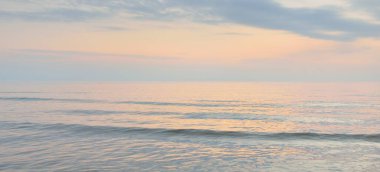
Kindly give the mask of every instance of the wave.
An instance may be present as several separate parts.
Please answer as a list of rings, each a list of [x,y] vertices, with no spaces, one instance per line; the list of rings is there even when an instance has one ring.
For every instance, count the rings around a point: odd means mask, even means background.
[[[372,121],[367,121],[363,120],[347,118],[341,119],[343,118],[323,117],[324,118],[312,116],[301,116],[293,115],[289,116],[283,115],[271,115],[255,113],[237,113],[217,112],[211,113],[196,112],[192,112],[190,113],[185,113],[181,115],[185,119],[219,119],[242,120],[251,120],[274,121],[279,121],[280,122],[285,121],[294,122],[300,124],[302,123],[305,124],[315,123],[320,125],[327,124],[343,124],[347,125],[358,124],[368,123]]]
[[[56,112],[61,112],[67,114],[73,114],[78,115],[76,114],[85,115],[106,115],[121,114],[128,113],[125,111],[119,111],[103,110],[63,110],[61,111],[53,111]]]
[[[319,101],[306,101],[301,104],[298,104],[297,107],[301,107],[318,108],[350,108],[371,107],[375,107],[379,106],[377,104],[373,104],[352,102],[337,102]]]
[[[71,133],[79,134],[81,133],[87,135],[87,134],[102,135],[116,134],[120,135],[129,134],[143,134],[155,136],[182,136],[194,138],[195,137],[226,137],[226,138],[230,137],[244,139],[253,139],[276,140],[318,140],[341,141],[351,141],[356,140],[361,141],[376,142],[380,143],[380,134],[336,134],[314,133],[304,132],[306,133],[262,133],[252,132],[230,131],[209,130],[199,129],[177,129],[155,128],[122,127],[104,126],[92,126],[76,124],[50,124],[28,123],[23,123],[1,122],[2,124],[0,128],[21,129],[33,130],[34,129],[46,131],[61,130],[67,131]]]
[[[18,92],[16,91],[0,91],[0,94],[22,94],[27,93],[27,94],[31,93],[35,94],[40,93],[47,93],[45,92],[41,92],[27,91]]]
[[[105,102],[103,101],[98,100],[84,99],[73,99],[55,98],[49,98],[31,97],[0,97],[0,100],[11,101],[31,102],[51,101],[62,102],[77,102],[88,103],[92,103]]]
[[[196,101],[199,103],[195,103],[187,102],[189,103],[179,102],[167,102],[145,101],[113,101],[90,99],[80,99],[58,98],[54,98],[32,97],[0,97],[0,100],[10,101],[33,102],[49,101],[58,102],[65,102],[88,103],[99,103],[122,104],[141,105],[164,106],[194,107],[210,107],[208,108],[217,107],[240,107],[263,108],[284,108],[288,107],[309,108],[322,108],[320,107],[329,108],[356,108],[371,107],[376,108],[380,106],[373,104],[366,104],[344,103],[339,103],[317,102],[306,102],[302,104],[298,104],[290,105],[292,104],[269,103],[247,103],[236,101],[220,100],[222,101],[214,100],[202,100]]]
[[[253,120],[282,122],[283,121],[288,121],[307,124],[316,123],[320,125],[327,124],[343,124],[347,125],[360,124],[364,123],[369,124],[372,122],[376,123],[378,121],[362,121],[362,120],[334,118],[328,117],[322,118],[318,117],[290,116],[273,115],[269,115],[253,113],[238,113],[216,112],[212,113],[196,112],[190,112],[186,113],[182,112],[160,111],[120,111],[114,110],[82,109],[75,109],[71,110],[66,110],[48,111],[53,114],[59,113],[60,114],[62,113],[66,115],[84,115],[88,116],[95,115],[133,115],[156,116],[165,116],[169,115],[184,119],[218,119],[241,120]]]
[[[211,113],[197,112],[191,112],[189,113],[185,113],[183,114],[183,118],[188,119],[223,119],[242,120],[267,120],[278,121],[282,121],[286,120],[287,117],[283,116],[268,115],[252,113],[237,113],[217,112]]]
[[[219,103],[240,103],[245,101],[231,100],[196,100],[199,102],[212,102],[216,103],[214,102]]]
[[[80,109],[82,110],[66,110],[52,111],[50,112],[57,113],[55,112],[62,113],[72,115],[115,115],[120,114],[137,115],[179,115],[183,113],[172,112],[168,112],[150,111],[143,112],[145,111],[122,111],[104,110],[84,110]]]
[[[190,103],[182,103],[164,102],[159,102],[141,101],[125,101],[121,102],[117,102],[117,103],[122,104],[128,104],[145,105],[149,105],[166,106],[183,106],[200,107],[228,107],[235,106],[237,105],[223,104],[208,104]]]
[[[50,101],[61,102],[70,102],[91,103],[101,103],[122,104],[127,104],[142,105],[146,105],[167,106],[179,106],[200,107],[228,107],[235,106],[237,105],[223,104],[210,104],[190,103],[182,103],[166,102],[162,102],[142,101],[119,101],[115,102],[109,101],[89,99],[74,99],[54,98],[50,98],[30,97],[0,97],[0,100],[11,101],[32,102]]]

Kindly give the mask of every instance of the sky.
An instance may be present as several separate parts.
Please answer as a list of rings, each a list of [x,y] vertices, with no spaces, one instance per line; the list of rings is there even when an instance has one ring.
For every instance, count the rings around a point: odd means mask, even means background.
[[[361,81],[380,81],[380,0],[374,0],[106,0],[0,0],[0,81]]]

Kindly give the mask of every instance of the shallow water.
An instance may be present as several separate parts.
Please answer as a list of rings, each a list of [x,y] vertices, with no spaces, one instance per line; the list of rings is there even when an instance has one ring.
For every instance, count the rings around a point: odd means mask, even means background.
[[[204,83],[149,82],[145,83],[6,83],[0,84],[0,171],[103,171],[107,170],[120,171],[377,171],[380,167],[380,83],[374,83]]]

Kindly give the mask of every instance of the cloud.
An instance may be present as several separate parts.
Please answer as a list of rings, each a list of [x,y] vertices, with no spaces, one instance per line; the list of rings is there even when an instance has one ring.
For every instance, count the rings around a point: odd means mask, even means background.
[[[356,8],[361,9],[366,12],[373,16],[374,17],[378,20],[380,20],[380,1],[376,0],[352,0],[350,1],[353,7],[354,6]]]
[[[204,0],[200,1],[194,0],[112,0],[108,1],[96,0],[74,0],[70,1],[45,1],[51,5],[43,8],[35,7],[28,11],[6,10],[6,6],[0,9],[0,18],[8,20],[15,19],[29,21],[53,21],[76,22],[111,17],[126,17],[142,20],[152,20],[167,21],[184,20],[209,24],[237,24],[255,27],[278,30],[283,30],[310,37],[322,39],[341,40],[346,40],[364,37],[379,37],[380,25],[360,20],[343,17],[339,8],[324,8],[324,6],[317,8],[294,8],[286,7],[272,0]],[[357,4],[358,8],[365,8],[371,11],[375,15],[380,16],[377,0],[352,0],[352,4]],[[25,1],[25,4],[39,2],[31,0],[32,1]]]
[[[54,50],[32,49],[14,49],[16,50],[0,51],[0,81],[15,81],[19,80],[26,81],[40,80],[61,81],[100,81],[115,80],[119,81],[128,80],[134,81],[145,80],[160,80],[167,74],[174,73],[167,67],[166,63],[174,61],[177,62],[175,57],[166,57],[130,54],[103,53],[80,51],[64,51]]]
[[[123,32],[121,31],[126,31],[135,30],[130,28],[125,27],[113,26],[100,26],[96,28],[101,31],[112,31],[116,32],[118,31]]]
[[[223,33],[219,33],[216,35],[220,35],[233,36],[245,36],[252,35],[250,33],[246,33],[236,32],[221,32]]]
[[[178,0],[173,3],[168,3],[168,6],[182,7],[184,9],[189,9],[193,10],[198,9],[197,14],[203,14],[206,16],[213,16],[220,21],[217,23],[232,23],[245,25],[255,27],[280,30],[284,30],[311,37],[326,39],[336,39],[340,40],[351,39],[361,37],[367,37],[380,36],[379,29],[380,29],[380,25],[372,24],[361,21],[351,19],[343,18],[336,9],[316,9],[288,8],[284,7],[279,4],[272,1],[266,0],[213,0],[203,1],[200,3],[193,1]],[[328,34],[333,32],[342,34]],[[211,17],[204,17],[208,20]],[[201,19],[194,19],[202,21],[202,17]]]
[[[94,19],[105,18],[112,16],[110,13],[105,12],[95,11],[76,9],[75,8],[71,9],[67,9],[61,8],[63,9],[49,9],[42,11],[0,11],[0,19],[7,20],[16,20],[33,21],[56,22],[78,22],[90,20]]]
[[[65,59],[71,58],[79,60],[82,58],[92,58],[94,59],[105,58],[103,59],[112,58],[128,60],[153,61],[166,61],[175,60],[179,59],[177,57],[157,56],[151,56],[135,54],[126,54],[104,53],[95,52],[77,51],[72,51],[54,50],[32,49],[18,49],[16,50],[11,50],[2,54],[1,56],[21,57],[26,58],[32,57],[41,58],[67,58]],[[3,55],[6,54],[8,55]]]

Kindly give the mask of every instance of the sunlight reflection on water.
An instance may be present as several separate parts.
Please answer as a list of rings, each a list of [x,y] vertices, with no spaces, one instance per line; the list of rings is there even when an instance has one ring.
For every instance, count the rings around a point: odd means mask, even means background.
[[[339,169],[345,171],[365,171],[379,168],[380,150],[380,121],[377,117],[380,113],[380,84],[372,83],[317,83],[311,84],[299,83],[295,84],[287,83],[96,83],[44,83],[25,86],[20,84],[4,84],[0,86],[0,111],[1,115],[0,126],[0,170],[65,170],[70,171],[111,170],[204,171],[216,170],[233,171],[251,171],[255,169],[260,171],[308,169],[314,171]]]

